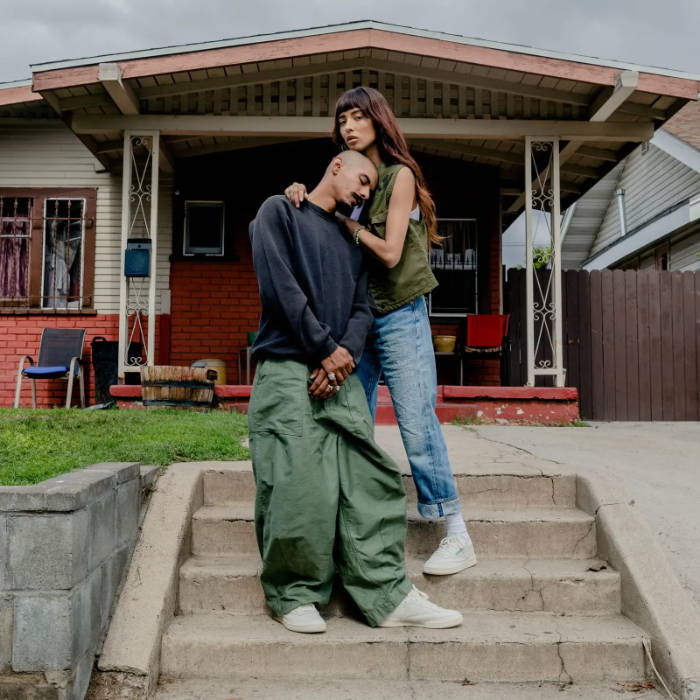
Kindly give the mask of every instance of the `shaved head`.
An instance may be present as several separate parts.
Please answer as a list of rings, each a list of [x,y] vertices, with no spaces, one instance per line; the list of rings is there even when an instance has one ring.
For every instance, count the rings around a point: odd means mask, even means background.
[[[358,151],[346,150],[337,154],[328,165],[326,172],[330,171],[336,158],[338,158],[347,166],[364,168],[376,171],[375,167],[371,160]]]

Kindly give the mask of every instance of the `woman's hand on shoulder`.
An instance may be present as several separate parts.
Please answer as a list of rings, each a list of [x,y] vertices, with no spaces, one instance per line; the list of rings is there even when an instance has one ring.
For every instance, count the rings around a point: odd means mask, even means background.
[[[298,208],[304,200],[308,199],[308,195],[306,187],[303,183],[293,183],[284,190],[284,194],[291,203]]]

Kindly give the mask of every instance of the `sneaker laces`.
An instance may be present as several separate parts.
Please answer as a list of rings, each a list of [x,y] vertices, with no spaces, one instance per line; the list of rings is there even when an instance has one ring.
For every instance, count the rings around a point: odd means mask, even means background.
[[[454,534],[456,535],[449,535],[443,538],[440,543],[438,549],[445,549],[451,546],[452,543],[459,543],[462,538],[460,535]]]

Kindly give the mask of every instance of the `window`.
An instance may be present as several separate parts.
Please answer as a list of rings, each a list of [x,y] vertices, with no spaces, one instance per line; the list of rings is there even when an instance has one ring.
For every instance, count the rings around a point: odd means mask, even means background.
[[[76,310],[90,308],[93,304],[94,262],[94,234],[95,190],[70,190],[66,189],[34,190],[0,189],[0,307],[17,309]]]
[[[216,201],[186,200],[185,205],[185,214],[183,248],[183,255],[189,255],[224,256],[224,201]]]
[[[477,231],[476,219],[437,219],[438,235],[445,237],[441,247],[433,247],[430,252],[430,265],[440,285],[428,296],[430,316],[461,316],[467,313],[477,313],[478,279]]]

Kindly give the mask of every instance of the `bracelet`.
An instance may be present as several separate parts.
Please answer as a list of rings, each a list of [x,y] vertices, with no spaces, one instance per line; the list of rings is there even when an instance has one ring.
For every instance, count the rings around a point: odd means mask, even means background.
[[[365,229],[364,228],[363,226],[360,226],[354,230],[354,242],[356,246],[359,246],[360,242],[359,240],[360,232]]]

